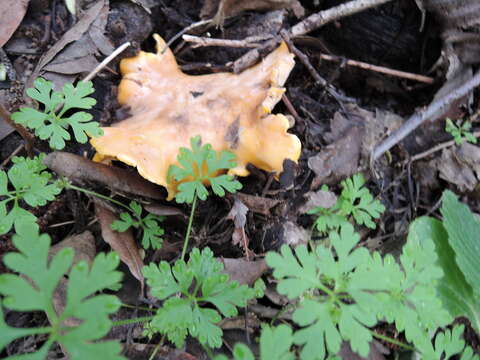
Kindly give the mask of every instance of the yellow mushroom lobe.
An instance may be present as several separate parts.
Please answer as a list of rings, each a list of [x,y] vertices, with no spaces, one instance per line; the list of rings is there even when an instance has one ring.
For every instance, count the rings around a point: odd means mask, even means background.
[[[293,56],[284,42],[260,63],[238,74],[228,73],[219,73],[195,76],[184,74],[179,68],[172,52],[168,49],[162,53],[165,43],[160,36],[154,35],[157,45],[157,53],[140,52],[137,56],[122,60],[120,67],[123,76],[118,90],[118,99],[121,104],[130,107],[131,117],[103,129],[104,135],[90,140],[97,152],[94,160],[117,159],[136,168],[142,176],[152,182],[167,187],[169,200],[175,196],[177,184],[166,183],[169,166],[176,163],[180,147],[190,147],[190,138],[200,135],[203,143],[210,143],[215,151],[228,150],[235,153],[237,166],[228,172],[232,175],[245,176],[249,174],[246,165],[250,163],[261,169],[278,174],[282,171],[284,159],[298,161],[301,150],[300,140],[294,135],[288,133],[289,121],[283,114],[271,114],[272,109],[281,98],[285,90],[283,86],[294,64]]]

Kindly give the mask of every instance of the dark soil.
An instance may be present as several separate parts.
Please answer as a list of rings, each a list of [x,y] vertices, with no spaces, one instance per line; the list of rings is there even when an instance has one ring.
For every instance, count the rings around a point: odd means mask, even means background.
[[[360,108],[374,113],[379,110],[392,112],[405,118],[431,101],[444,80],[444,69],[428,74],[436,79],[435,84],[425,84],[323,60],[318,54],[327,53],[389,68],[425,75],[441,55],[442,44],[438,30],[440,26],[435,17],[429,15],[421,33],[421,13],[413,0],[403,0],[390,3],[332,23],[303,37],[294,40],[295,45],[306,55],[315,69],[340,93],[353,99]],[[301,139],[303,148],[298,164],[290,164],[279,182],[266,172],[253,168],[249,177],[240,179],[243,186],[242,193],[256,197],[259,204],[273,198],[279,201],[265,213],[249,211],[245,229],[251,251],[259,257],[289,241],[285,223],[289,221],[308,229],[314,220],[297,210],[305,201],[304,195],[322,186],[307,161],[332,142],[331,121],[337,111],[354,125],[357,115],[317,84],[303,64],[298,59],[286,85],[286,101],[278,104],[274,112],[294,115],[296,123],[290,131]],[[362,170],[368,181],[368,187],[387,208],[374,231],[362,232],[363,237],[383,252],[398,253],[404,240],[409,223],[418,216],[437,213],[437,204],[444,188],[457,188],[439,176],[438,169],[429,161],[440,158],[440,152],[410,165],[408,158],[450,138],[443,130],[443,122],[435,128],[434,123],[422,127],[389,153],[389,160],[383,159],[370,168],[365,158],[361,160],[352,174]],[[112,62],[93,79],[97,104],[91,112],[102,125],[112,124],[128,116],[128,110],[119,106],[116,98],[119,81],[118,62],[139,50],[154,51],[153,32],[168,40],[194,22],[198,21],[203,2],[199,0],[181,1],[169,0],[144,2],[155,3],[150,14],[130,0],[111,1],[105,35],[115,47],[129,40],[134,45]],[[40,59],[77,21],[66,9],[63,0],[31,0],[26,16],[10,41],[3,49],[11,70],[5,81],[0,82],[0,102],[12,113],[26,102],[24,91],[30,75]],[[91,230],[96,237],[97,251],[108,251],[109,247],[102,239],[91,199],[74,191],[66,191],[53,202],[35,211],[42,232],[49,232],[54,244],[71,234]],[[235,258],[245,256],[241,246],[232,246],[233,222],[225,219],[235,201],[233,195],[224,198],[212,197],[199,204],[194,224],[192,246],[210,246],[217,256]],[[201,47],[194,48],[180,39],[171,44],[178,62],[188,74],[201,74],[230,70],[231,64],[249,49]],[[247,11],[225,20],[223,27],[198,28],[192,34],[203,36],[208,32],[212,38],[243,39],[266,23],[267,11]],[[164,226],[167,230],[164,238],[169,247],[162,251],[148,251],[143,262],[177,259],[180,251],[186,226],[186,217],[167,217]],[[5,170],[10,166],[8,160],[24,140],[15,132],[0,134],[0,161]],[[49,321],[39,314],[21,314],[9,312],[6,321],[15,326],[45,326]],[[41,344],[44,339],[39,338],[14,341],[0,357],[28,351]],[[138,285],[132,276],[119,295],[125,302],[141,304]],[[127,342],[146,343],[135,327],[126,327],[112,336]],[[324,0],[319,8],[314,1],[302,0],[302,4],[308,14],[336,5],[342,0]],[[91,146],[71,143],[64,151],[91,157],[94,152]],[[478,192],[465,190],[463,200],[471,205],[472,211],[480,212]],[[478,111],[478,96],[473,96],[470,105],[462,107],[461,112],[465,118]],[[8,233],[0,239],[0,256],[14,249]],[[292,12],[285,12],[282,28],[288,28],[299,22]],[[176,354],[166,346],[159,358],[187,359],[189,355]],[[186,348],[190,354],[203,358],[203,350],[194,342]],[[36,141],[35,152],[49,152],[48,144]],[[132,347],[127,351],[133,359],[148,356]],[[328,184],[338,193],[338,183],[346,174],[340,174]],[[86,74],[59,74],[64,79],[78,80]],[[478,347],[478,340],[473,331],[468,331],[468,342]],[[162,201],[163,205],[176,206],[186,215],[190,207]],[[391,333],[391,329],[383,328],[378,330],[402,341],[401,335]],[[51,358],[63,358],[62,350],[52,349]],[[93,190],[111,195],[107,188],[97,185]],[[93,1],[78,1],[85,10]],[[232,332],[228,336],[234,339],[245,334]],[[122,318],[132,317],[132,311],[127,311]],[[105,56],[97,52],[96,57],[101,61]],[[21,147],[17,155],[26,156]],[[8,270],[0,264],[0,273]]]

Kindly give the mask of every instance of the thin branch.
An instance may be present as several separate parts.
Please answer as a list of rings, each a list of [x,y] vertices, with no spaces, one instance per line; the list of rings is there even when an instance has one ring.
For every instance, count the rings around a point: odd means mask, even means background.
[[[272,38],[272,35],[264,36],[256,36],[248,37],[244,39],[240,40],[234,40],[213,38],[193,36],[193,35],[184,34],[182,37],[183,40],[194,44],[193,47],[210,46],[217,46],[237,48],[253,48],[257,47],[261,45],[258,41],[264,41]]]
[[[451,147],[451,146],[455,145],[455,141],[451,139],[451,141],[444,142],[433,147],[421,153],[415,155],[409,159],[409,162],[413,162],[424,158],[427,157],[432,154],[445,148]],[[475,131],[472,135],[477,138],[479,138],[480,136],[480,131],[476,132]]]
[[[339,19],[388,2],[393,0],[354,0],[311,15],[291,28],[288,34],[290,39],[302,35],[317,29],[328,23]],[[262,51],[258,49],[252,49],[234,62],[234,71],[237,73],[252,65],[258,61],[262,53],[274,48],[278,43],[281,40],[277,37],[263,44]]]
[[[291,28],[290,33],[291,38],[306,34],[314,30],[319,28],[328,23],[336,20],[365,10],[391,1],[392,0],[354,0],[311,15]]]
[[[426,121],[433,121],[442,116],[453,102],[467,95],[477,87],[480,85],[480,71],[478,71],[471,79],[455,90],[434,101],[427,107],[425,111],[417,113],[412,116],[396,131],[378,146],[374,149],[372,157],[373,162],[390,149],[401,141],[419,126]]]
[[[162,54],[169,48],[171,44],[184,34],[189,31],[201,26],[206,25],[208,25],[212,23],[212,19],[208,19],[210,20],[203,20],[193,23],[190,25],[186,27],[176,34],[166,43],[164,47],[161,51],[161,55]]]
[[[425,83],[430,84],[434,83],[434,79],[430,77],[425,76],[407,72],[396,70],[359,61],[347,59],[344,59],[341,57],[324,54],[319,54],[320,58],[329,61],[344,62],[346,65],[358,67],[363,69],[381,73],[396,77],[403,78]]]
[[[92,71],[82,80],[85,81],[89,81],[95,77],[97,73],[101,71],[109,63],[117,56],[132,44],[130,42],[126,42],[120,46],[116,49],[108,56]]]
[[[287,44],[291,52],[295,54],[305,66],[312,76],[317,84],[326,89],[327,92],[339,102],[345,101],[350,102],[354,102],[354,99],[348,98],[340,93],[320,75],[310,62],[307,56],[296,47],[288,36],[288,32],[282,30],[281,35]]]
[[[34,157],[33,150],[33,136],[29,133],[27,129],[21,125],[16,123],[11,119],[11,115],[9,111],[0,103],[0,118],[2,119],[16,130],[21,136],[25,142],[25,148],[29,157]]]

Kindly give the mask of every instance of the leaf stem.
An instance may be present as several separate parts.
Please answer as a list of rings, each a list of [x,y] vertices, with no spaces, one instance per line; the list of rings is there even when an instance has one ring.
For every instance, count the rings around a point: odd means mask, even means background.
[[[405,344],[404,343],[397,340],[384,335],[379,334],[372,330],[370,330],[368,331],[372,334],[371,335],[377,338],[401,347],[407,350],[413,351],[417,351],[415,347]]]
[[[155,309],[144,307],[131,305],[122,303],[121,306],[126,308],[130,308],[133,309],[146,311],[151,312],[155,312]]]
[[[129,211],[130,212],[134,213],[132,209],[129,206],[122,203],[108,196],[89,190],[82,188],[72,184],[69,182],[67,182],[66,188],[76,190],[84,193],[90,195],[109,201]]]
[[[193,219],[196,206],[197,194],[197,192],[195,192],[193,200],[192,205],[191,211],[188,224],[187,231],[185,237],[183,249],[182,248],[181,260],[185,260],[184,259],[188,245],[190,235],[192,228]]]
[[[137,323],[143,323],[153,319],[155,316],[153,315],[151,316],[141,317],[137,318],[121,320],[112,322],[112,325],[115,326],[120,326],[132,324]]]

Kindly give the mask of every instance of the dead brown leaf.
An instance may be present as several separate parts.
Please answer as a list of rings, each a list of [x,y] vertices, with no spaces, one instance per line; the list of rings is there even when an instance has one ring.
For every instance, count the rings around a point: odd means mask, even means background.
[[[142,292],[143,294],[144,280],[142,269],[144,265],[140,255],[139,249],[136,243],[131,228],[124,232],[118,232],[111,229],[112,222],[118,219],[117,215],[97,202],[95,206],[97,218],[98,218],[101,226],[103,240],[104,239],[119,256],[122,262],[126,264],[134,277],[139,280],[142,286]]]
[[[95,242],[93,235],[88,231],[80,234],[71,236],[66,238],[62,241],[51,248],[49,252],[49,260],[53,258],[54,255],[64,248],[72,248],[74,252],[73,266],[74,265],[81,261],[85,261],[89,265],[91,265],[96,255]],[[68,281],[64,276],[60,280],[58,285],[53,294],[53,303],[55,311],[57,315],[62,313],[65,309],[67,294],[67,289]],[[71,318],[69,318],[64,321],[64,326],[77,326],[80,324],[79,320]]]
[[[253,333],[258,330],[261,326],[261,322],[257,316],[253,312],[249,312],[244,315],[242,315],[230,318],[224,318],[218,325],[224,330],[237,330],[248,331],[249,333]]]
[[[27,10],[29,0],[3,0],[1,4],[0,11],[0,47],[3,47],[13,34],[17,28],[20,24]]]
[[[333,192],[320,190],[319,191],[306,193],[303,197],[308,201],[299,208],[299,212],[303,214],[317,207],[328,208],[332,207],[337,201],[337,197]]]
[[[467,142],[458,147],[444,149],[440,159],[438,162],[438,168],[441,178],[457,186],[460,191],[473,191],[479,183],[480,173],[480,148]]]
[[[185,215],[179,208],[171,206],[169,206],[157,203],[153,203],[151,204],[147,204],[143,205],[143,208],[147,211],[153,214],[160,216],[177,216],[175,215],[185,216]]]
[[[48,72],[43,74],[43,77],[53,81],[56,78],[50,79],[50,73],[54,73],[56,77],[63,74],[67,75],[87,73],[93,70],[99,63],[96,57],[101,54],[108,55],[113,52],[114,48],[111,42],[104,34],[107,23],[109,8],[108,0],[96,15],[95,19],[81,38],[65,46],[48,64],[44,66],[43,71]],[[57,86],[63,85],[57,83]]]
[[[340,358],[344,360],[384,360],[385,358],[383,354],[388,354],[389,350],[382,345],[376,341],[372,341],[370,344],[370,351],[368,357],[362,357],[353,351],[350,346],[349,342],[342,342],[341,349],[339,353]]]
[[[83,13],[84,14],[77,23],[62,36],[59,41],[52,46],[46,53],[44,53],[38,62],[34,70],[28,79],[25,87],[29,88],[33,87],[33,82],[41,73],[44,69],[45,66],[52,62],[53,59],[69,44],[81,39],[84,34],[88,31],[93,22],[97,19],[98,16],[106,5],[108,13],[108,0],[100,0]]]
[[[233,245],[239,245],[243,248],[248,259],[251,252],[248,247],[249,243],[249,240],[245,232],[246,219],[246,215],[248,211],[248,207],[236,196],[234,196],[234,203],[229,213],[227,214],[226,219],[234,221],[235,228],[232,237],[232,241]]]
[[[237,193],[236,196],[239,200],[241,200],[243,204],[247,206],[250,211],[268,216],[272,215],[270,210],[282,202],[279,200],[273,199],[242,193]]]
[[[377,109],[375,112],[368,111],[355,104],[347,104],[345,107],[345,112],[339,112],[335,113],[330,123],[331,132],[326,134],[326,140],[332,142],[316,155],[309,158],[308,162],[309,168],[318,176],[313,180],[312,188],[316,188],[322,184],[331,184],[336,183],[346,177],[350,176],[358,171],[358,166],[368,164],[372,152],[376,145],[385,137],[401,126],[403,121],[402,117],[390,112]]]
[[[329,184],[336,183],[340,180],[357,172],[360,155],[363,129],[357,126],[352,126],[340,139],[334,142],[329,145],[316,155],[308,159],[308,167],[317,175],[312,183],[312,188],[317,188],[323,184]]]
[[[240,284],[253,285],[256,280],[261,277],[268,268],[267,263],[263,259],[255,261],[249,261],[245,259],[240,259],[222,258],[218,260],[223,261],[224,267],[224,272],[229,275],[230,279],[239,282]]]
[[[283,223],[283,243],[293,246],[306,245],[311,237],[311,232],[298,225],[292,221],[287,221]]]
[[[45,157],[44,162],[46,166],[58,174],[66,177],[73,181],[81,184],[90,183],[95,183],[104,185],[115,191],[128,193],[157,200],[164,199],[165,196],[160,187],[144,179],[135,171],[131,171],[112,166],[94,162],[90,160],[70,153],[62,152],[52,152]]]
[[[215,21],[217,25],[222,25],[225,18],[237,15],[244,11],[251,10],[269,10],[288,9],[292,9],[294,13],[297,17],[302,17],[306,12],[298,0],[244,0],[240,1],[236,0],[205,0],[201,11],[200,16],[205,19],[215,17]]]
[[[94,259],[96,255],[95,239],[90,231],[86,231],[82,233],[77,235],[73,235],[66,238],[52,247],[49,252],[49,262],[51,258],[61,250],[65,248],[70,248],[74,249],[75,253],[74,255],[73,264],[76,264],[80,261],[85,261],[90,265]]]

